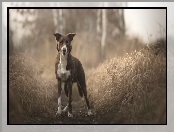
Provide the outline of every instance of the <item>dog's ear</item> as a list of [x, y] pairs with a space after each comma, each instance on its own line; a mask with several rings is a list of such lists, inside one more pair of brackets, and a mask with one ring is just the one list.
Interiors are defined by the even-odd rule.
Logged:
[[74, 36], [77, 34], [75, 33], [70, 33], [66, 35], [70, 38], [70, 41], [72, 41]]
[[59, 40], [62, 35], [59, 33], [55, 33], [54, 36], [55, 36], [57, 41], [59, 41]]

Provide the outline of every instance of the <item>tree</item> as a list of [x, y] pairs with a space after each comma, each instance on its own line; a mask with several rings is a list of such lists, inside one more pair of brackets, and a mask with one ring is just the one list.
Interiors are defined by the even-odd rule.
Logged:
[[[9, 55], [13, 55], [14, 53], [14, 49], [13, 36], [13, 32], [10, 25], [9, 26], [9, 45], [8, 43], [9, 47]], [[9, 14], [9, 16], [10, 16], [10, 15]]]
[[120, 27], [121, 32], [121, 35], [124, 36], [125, 36], [125, 32], [126, 28], [125, 30], [125, 24], [124, 13], [124, 9], [121, 9], [121, 15], [120, 13], [121, 19], [120, 18], [121, 24], [121, 29]]
[[101, 40], [100, 42], [101, 38], [101, 12], [102, 10], [101, 9], [97, 9], [97, 18], [96, 25], [97, 39], [98, 45], [96, 46], [100, 47], [99, 54], [98, 54], [101, 59]]
[[105, 59], [105, 49], [107, 34], [107, 10], [106, 9], [102, 9], [102, 32], [101, 45], [101, 58], [102, 60]]
[[[64, 10], [62, 9], [53, 9], [53, 20], [54, 22], [55, 32], [58, 32], [64, 34], [65, 32], [65, 18], [63, 17], [64, 15]], [[56, 7], [61, 7], [61, 2], [53, 2], [52, 4], [58, 6]]]

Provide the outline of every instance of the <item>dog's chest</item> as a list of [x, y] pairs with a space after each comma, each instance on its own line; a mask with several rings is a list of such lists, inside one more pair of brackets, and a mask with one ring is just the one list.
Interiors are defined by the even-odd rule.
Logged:
[[61, 55], [60, 58], [60, 60], [58, 64], [57, 74], [59, 78], [61, 78], [62, 81], [66, 81], [70, 75], [70, 71], [68, 70], [66, 70], [67, 62], [67, 56], [65, 56]]

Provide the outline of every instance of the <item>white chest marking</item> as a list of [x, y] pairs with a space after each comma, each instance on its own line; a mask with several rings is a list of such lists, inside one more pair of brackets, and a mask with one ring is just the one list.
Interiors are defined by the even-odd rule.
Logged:
[[57, 73], [58, 77], [62, 79], [62, 81], [66, 81], [70, 75], [70, 71], [68, 70], [66, 70], [67, 62], [67, 55], [64, 55], [60, 54], [60, 63], [58, 65]]

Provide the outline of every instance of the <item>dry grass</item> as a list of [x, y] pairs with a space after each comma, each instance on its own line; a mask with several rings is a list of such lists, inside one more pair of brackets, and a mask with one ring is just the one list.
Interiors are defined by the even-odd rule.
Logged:
[[[28, 115], [31, 117], [36, 117], [40, 116], [45, 117], [53, 117], [54, 112], [53, 114], [56, 104], [52, 101], [51, 101], [53, 97], [53, 93], [57, 92], [54, 87], [52, 81], [47, 80], [41, 76], [42, 70], [44, 70], [43, 66], [34, 62], [32, 58], [20, 53], [16, 53], [15, 55], [9, 57], [9, 85], [10, 91], [12, 91], [18, 100], [23, 109], [26, 113]], [[13, 96], [12, 98], [9, 99], [13, 99]]]
[[[103, 123], [134, 124], [145, 123], [143, 124], [154, 123], [165, 123], [165, 115], [166, 111], [163, 107], [167, 104], [163, 103], [166, 96], [166, 57], [164, 51], [159, 52], [155, 51], [157, 46], [153, 45], [148, 48], [126, 54], [122, 57], [117, 57], [107, 60], [96, 69], [94, 68], [87, 71], [89, 78], [87, 81], [87, 85], [90, 102], [92, 102], [94, 114], [95, 112], [98, 119], [98, 123]], [[44, 122], [52, 122], [51, 118], [56, 116], [54, 112], [57, 108], [55, 97], [57, 91], [54, 86], [55, 82], [50, 80], [50, 76], [47, 80], [48, 67], [44, 65], [44, 67], [38, 63], [35, 62], [32, 58], [21, 53], [17, 53], [9, 57], [9, 80], [10, 96], [11, 104], [9, 108], [11, 109], [9, 114], [17, 119], [23, 116], [20, 121], [12, 120], [10, 122], [23, 123], [37, 123], [44, 118]], [[14, 99], [16, 102], [12, 103]], [[52, 71], [51, 75], [54, 75]], [[16, 105], [11, 105], [15, 103]]]
[[160, 104], [160, 102], [166, 98], [166, 59], [165, 54], [159, 53], [157, 56], [153, 53], [156, 53], [153, 48], [150, 47], [145, 49], [140, 50], [139, 52], [135, 51], [129, 54], [125, 54], [123, 57], [115, 58], [107, 60], [102, 64], [98, 67], [91, 77], [87, 81], [87, 85], [90, 101], [92, 104], [94, 112], [101, 118], [102, 118], [101, 123], [138, 124], [140, 123], [145, 124], [153, 123], [155, 119], [157, 109]]
[[10, 116], [9, 120], [9, 124], [18, 124], [22, 123], [21, 124], [25, 123], [25, 119], [23, 118], [25, 113], [24, 112], [20, 103], [19, 102], [18, 98], [17, 98], [11, 89], [9, 91], [9, 118]]

